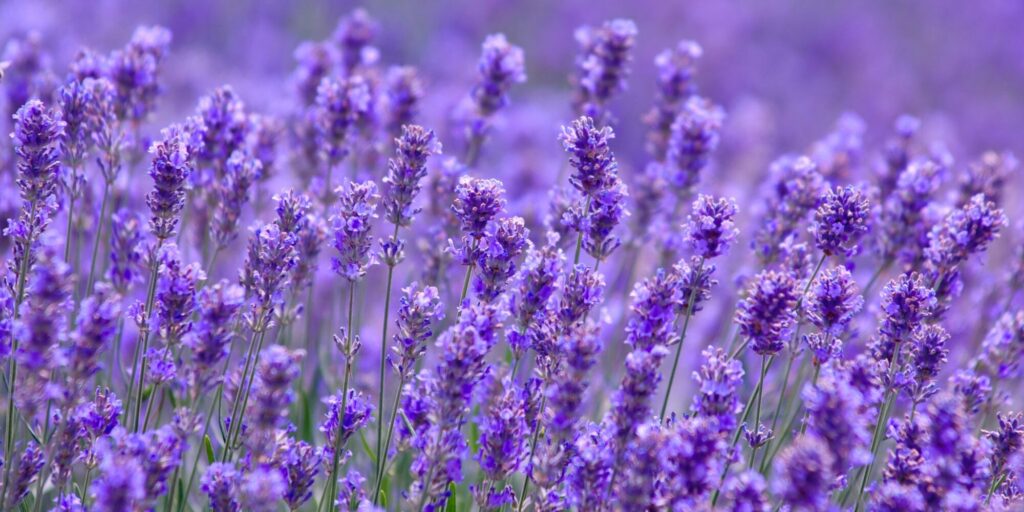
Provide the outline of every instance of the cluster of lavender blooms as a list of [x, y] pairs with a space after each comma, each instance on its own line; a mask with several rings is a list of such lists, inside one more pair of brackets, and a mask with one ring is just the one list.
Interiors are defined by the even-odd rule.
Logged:
[[[959, 511], [1024, 509], [1024, 417], [1018, 392], [1024, 380], [1024, 256], [1007, 256], [999, 238], [1017, 239], [1004, 187], [1017, 170], [1012, 153], [988, 152], [962, 166], [939, 143], [923, 144], [920, 120], [904, 115], [880, 148], [865, 145], [865, 124], [850, 113], [804, 153], [779, 156], [752, 190], [716, 184], [716, 152], [727, 135], [725, 109], [696, 87], [701, 45], [687, 39], [648, 59], [637, 55], [638, 26], [625, 18], [581, 28], [564, 118], [549, 142], [561, 169], [545, 209], [521, 203], [521, 183], [487, 168], [500, 160], [529, 56], [501, 33], [484, 38], [474, 82], [461, 88], [456, 106], [433, 98], [415, 66], [384, 66], [377, 21], [362, 9], [342, 18], [330, 38], [303, 43], [296, 51], [292, 101], [284, 112], [256, 111], [228, 84], [214, 89], [162, 130], [152, 119], [171, 83], [162, 71], [174, 54], [169, 30], [142, 26], [120, 50], [77, 52], [61, 82], [36, 34], [9, 42], [0, 67], [11, 136], [0, 166], [17, 210], [5, 216], [0, 271], [0, 355], [4, 368], [0, 509], [37, 511], [515, 510]], [[653, 59], [657, 80], [639, 165], [624, 158], [618, 142], [630, 128], [615, 111], [634, 69]], [[449, 109], [435, 129], [426, 111]], [[997, 278], [992, 268], [1009, 260], [1011, 275]]]

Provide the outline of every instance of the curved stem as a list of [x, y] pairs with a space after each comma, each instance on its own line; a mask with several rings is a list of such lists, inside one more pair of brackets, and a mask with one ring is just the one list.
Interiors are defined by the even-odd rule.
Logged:
[[[392, 283], [395, 265], [389, 264], [386, 281], [385, 299], [381, 339], [378, 399], [378, 414], [376, 448], [376, 463], [375, 474], [381, 479], [384, 465], [382, 457], [383, 429], [383, 420], [386, 416], [384, 408], [384, 397], [386, 381], [386, 358], [388, 342], [387, 337], [389, 322]], [[397, 245], [398, 239], [399, 224], [395, 222], [392, 239]], [[372, 499], [376, 505], [377, 498], [376, 493]]]

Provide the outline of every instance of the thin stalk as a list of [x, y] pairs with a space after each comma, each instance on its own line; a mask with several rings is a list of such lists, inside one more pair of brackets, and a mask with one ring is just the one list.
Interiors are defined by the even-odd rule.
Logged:
[[[762, 367], [762, 371], [759, 376], [758, 382], [753, 392], [746, 403], [742, 412], [740, 425], [736, 427], [730, 447], [735, 447], [742, 433], [742, 424], [745, 423], [753, 409], [755, 399], [760, 396], [763, 386], [765, 376], [770, 366], [774, 359], [774, 356], [768, 356]], [[719, 485], [712, 498], [712, 509], [717, 503], [722, 485], [728, 473], [729, 467], [727, 464], [721, 473]]]
[[[755, 431], [759, 428], [760, 417], [761, 413], [761, 407], [763, 399], [763, 385], [760, 385], [756, 403], [753, 427]], [[762, 364], [760, 378], [762, 384], [766, 374], [769, 356], [762, 356]], [[749, 467], [752, 469], [758, 448], [757, 446], [752, 446]]]
[[[692, 316], [696, 293], [699, 287], [698, 283], [694, 283], [689, 295], [686, 311], [672, 367], [659, 417], [664, 421], [666, 412], [679, 362], [688, 327]], [[695, 276], [699, 276], [702, 271], [705, 259], [702, 257], [699, 262], [696, 271]]]
[[[525, 476], [519, 495], [517, 512], [522, 512], [524, 503], [526, 499], [526, 494], [528, 490], [531, 479], [531, 476], [528, 472]], [[528, 455], [527, 462], [532, 461], [534, 455], [540, 432], [540, 422], [538, 417], [535, 425], [531, 441], [530, 450]], [[546, 393], [542, 398], [539, 411], [544, 411], [547, 397]]]
[[[222, 462], [228, 461], [234, 449], [234, 444], [241, 433], [241, 425], [243, 421], [251, 387], [254, 379], [259, 357], [266, 335], [266, 326], [262, 317], [256, 326], [259, 333], [258, 338], [255, 330], [252, 337], [256, 339], [256, 344], [254, 348], [250, 339], [250, 351], [247, 359], [248, 379], [244, 368], [241, 384], [239, 390], [242, 394], [242, 399], [233, 404], [231, 422], [222, 457]], [[252, 365], [248, 364], [251, 359]]]
[[375, 506], [379, 499], [379, 495], [382, 488], [382, 482], [387, 466], [387, 456], [390, 446], [394, 429], [394, 425], [399, 411], [400, 400], [405, 382], [404, 376], [399, 382], [398, 390], [396, 391], [392, 409], [393, 413], [389, 422], [382, 453], [381, 454], [384, 458], [380, 464], [380, 468], [378, 471], [376, 484], [374, 489], [373, 500]]
[[[385, 300], [381, 339], [379, 385], [378, 402], [379, 420], [377, 424], [376, 457], [375, 475], [382, 475], [381, 469], [385, 466], [382, 459], [383, 427], [383, 418], [385, 418], [384, 399], [386, 380], [386, 358], [388, 343], [387, 337], [389, 322], [392, 283], [395, 265], [389, 263], [386, 281]], [[397, 245], [398, 238], [399, 224], [395, 221], [392, 239]], [[373, 500], [376, 504], [377, 498], [375, 494]]]
[[788, 412], [784, 426], [774, 444], [769, 444], [770, 452], [766, 452], [766, 456], [761, 465], [760, 472], [763, 474], [767, 472], [768, 467], [787, 439], [796, 416], [800, 408], [800, 403], [796, 399], [804, 379], [805, 370], [808, 360], [804, 358], [799, 368], [797, 378], [793, 387], [793, 395], [790, 401], [792, 403], [791, 407], [787, 408]]
[[[159, 265], [156, 260], [164, 242], [163, 238], [159, 239], [156, 248], [152, 254], [151, 273], [144, 310], [144, 323], [141, 350], [137, 349], [133, 366], [133, 381], [137, 379], [138, 385], [134, 402], [134, 412], [132, 418], [132, 432], [137, 432], [141, 411], [143, 389], [145, 375], [148, 363], [148, 357], [146, 353], [148, 349], [151, 332], [148, 324], [153, 309], [158, 277], [158, 271]], [[141, 365], [138, 364], [141, 356]], [[128, 399], [131, 400], [131, 394]]]
[[[860, 502], [869, 477], [874, 467], [874, 462], [878, 455], [877, 452], [882, 441], [883, 427], [888, 421], [889, 415], [894, 404], [896, 394], [891, 389], [887, 389], [886, 394], [886, 399], [882, 409], [879, 411], [879, 415], [872, 438], [872, 443], [871, 448], [872, 458], [863, 471], [855, 503], [855, 510], [859, 510], [860, 506]], [[899, 355], [901, 347], [901, 340], [896, 340], [891, 358], [889, 372], [890, 383], [895, 373], [896, 367], [899, 361]], [[843, 500], [845, 506], [845, 496]]]
[[355, 300], [355, 282], [350, 282], [348, 297], [347, 313], [346, 346], [346, 357], [345, 370], [343, 379], [341, 408], [339, 409], [338, 430], [335, 435], [332, 458], [332, 468], [329, 480], [326, 485], [318, 507], [318, 512], [328, 499], [336, 494], [336, 489], [340, 459], [341, 443], [341, 428], [344, 421], [347, 407], [348, 386], [352, 367], [351, 348], [353, 317], [353, 308]]
[[[101, 201], [100, 217], [97, 223], [97, 230], [93, 244], [91, 255], [90, 270], [84, 295], [87, 296], [92, 292], [95, 281], [95, 272], [99, 248], [102, 238], [103, 227], [106, 221], [107, 208], [112, 182], [106, 181], [103, 194]], [[159, 243], [163, 244], [161, 239]]]
[[[583, 234], [581, 230], [578, 234], [575, 249], [573, 266], [577, 265], [579, 262], [581, 254]], [[588, 197], [585, 204], [583, 212], [582, 217], [586, 217], [588, 215], [591, 203], [591, 199], [592, 198]]]

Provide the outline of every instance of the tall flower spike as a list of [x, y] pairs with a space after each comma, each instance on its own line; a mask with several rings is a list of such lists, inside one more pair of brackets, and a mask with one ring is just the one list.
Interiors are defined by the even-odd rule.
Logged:
[[[516, 385], [508, 376], [504, 378], [494, 378], [490, 385], [489, 398], [482, 410], [482, 417], [480, 421], [480, 449], [477, 458], [484, 473], [491, 481], [499, 482], [519, 469], [527, 454], [528, 439], [530, 431], [526, 416], [526, 402], [528, 398], [526, 390]], [[480, 489], [484, 495], [504, 494], [491, 489]], [[484, 499], [485, 504], [494, 500]], [[506, 500], [511, 501], [512, 496], [507, 496]], [[497, 501], [506, 501], [500, 497]]]
[[493, 179], [474, 178], [469, 176], [463, 176], [456, 187], [456, 196], [451, 208], [458, 220], [464, 234], [474, 239], [482, 239], [486, 233], [485, 229], [488, 223], [504, 210], [506, 203], [504, 196], [505, 190], [501, 181]]
[[88, 382], [86, 381], [100, 370], [99, 356], [114, 337], [121, 309], [120, 304], [120, 296], [109, 286], [100, 284], [92, 296], [83, 301], [75, 332], [71, 336], [72, 344], [68, 351], [66, 372], [70, 388], [74, 393]]
[[697, 417], [704, 417], [714, 420], [720, 431], [724, 433], [734, 430], [736, 425], [736, 416], [741, 410], [738, 393], [744, 374], [742, 366], [738, 360], [730, 359], [723, 349], [710, 347], [701, 352], [705, 360], [698, 371], [693, 372], [693, 378], [698, 387], [690, 409]]
[[826, 444], [815, 436], [806, 434], [798, 437], [779, 454], [773, 490], [781, 499], [783, 503], [797, 510], [823, 510], [827, 508], [829, 493], [833, 486], [835, 477], [831, 469], [834, 465], [834, 460]]
[[396, 138], [400, 136], [403, 126], [413, 124], [418, 116], [420, 108], [420, 102], [425, 94], [423, 82], [416, 68], [409, 66], [397, 66], [389, 68], [385, 78], [385, 96], [386, 104], [385, 125], [390, 135]]
[[999, 234], [999, 230], [1008, 224], [1007, 216], [993, 202], [987, 201], [984, 195], [979, 194], [972, 197], [968, 203], [948, 215], [942, 223], [933, 228], [929, 236], [929, 244], [926, 250], [926, 256], [935, 268], [942, 273], [949, 272], [955, 267], [966, 260], [971, 255], [983, 251]]
[[211, 228], [214, 240], [219, 248], [226, 248], [237, 236], [237, 229], [243, 206], [249, 201], [249, 188], [261, 173], [262, 164], [246, 152], [235, 150], [225, 164], [223, 177], [214, 184], [218, 199]]
[[658, 72], [658, 81], [657, 95], [654, 108], [648, 113], [644, 120], [651, 128], [647, 138], [647, 150], [656, 161], [661, 162], [665, 160], [672, 126], [677, 117], [681, 106], [687, 98], [696, 93], [697, 87], [694, 81], [697, 60], [701, 58], [703, 51], [700, 45], [694, 41], [682, 40], [674, 47], [664, 50], [656, 56], [654, 62]]
[[201, 490], [208, 496], [211, 509], [215, 512], [236, 512], [240, 511], [239, 496], [239, 488], [241, 481], [241, 475], [231, 463], [216, 462], [210, 465], [204, 473], [200, 483]]
[[246, 260], [238, 279], [245, 289], [246, 295], [252, 299], [252, 316], [248, 319], [253, 327], [264, 328], [283, 301], [282, 295], [290, 280], [290, 274], [295, 266], [297, 258], [295, 247], [295, 238], [292, 234], [282, 231], [277, 224], [256, 225], [252, 229]]
[[666, 179], [677, 195], [685, 194], [699, 182], [701, 171], [707, 166], [711, 153], [717, 148], [719, 141], [719, 134], [725, 115], [722, 109], [705, 98], [691, 97], [685, 104], [672, 125], [666, 157]]
[[110, 258], [110, 265], [107, 271], [107, 277], [115, 289], [123, 295], [127, 294], [135, 283], [141, 281], [142, 277], [143, 239], [142, 222], [139, 216], [130, 210], [123, 208], [112, 216], [110, 241], [111, 245]]
[[441, 154], [442, 148], [433, 131], [416, 125], [406, 125], [401, 127], [401, 136], [395, 139], [396, 147], [396, 156], [388, 161], [388, 175], [383, 179], [384, 187], [383, 207], [385, 218], [390, 222], [399, 226], [407, 226], [411, 224], [415, 216], [421, 210], [412, 206], [415, 199], [420, 190], [421, 181], [427, 174], [426, 163], [429, 156]]
[[474, 290], [480, 299], [486, 301], [494, 301], [505, 289], [509, 280], [516, 273], [516, 261], [526, 248], [528, 243], [529, 231], [525, 226], [525, 221], [519, 217], [512, 217], [499, 220], [491, 224], [488, 228], [488, 234], [483, 240], [476, 263], [479, 271], [474, 282]]
[[763, 209], [762, 217], [757, 224], [761, 227], [755, 234], [751, 244], [762, 263], [768, 264], [775, 262], [780, 255], [782, 246], [798, 234], [798, 229], [811, 210], [817, 208], [824, 188], [826, 184], [814, 161], [805, 156], [796, 157], [787, 155], [773, 161], [769, 168], [770, 178], [764, 193], [767, 197]]
[[283, 418], [287, 416], [288, 408], [294, 397], [290, 388], [293, 381], [299, 376], [300, 370], [299, 362], [305, 357], [305, 350], [299, 350], [291, 351], [279, 345], [274, 345], [263, 350], [260, 359], [256, 372], [257, 383], [254, 391], [254, 412], [253, 419], [255, 428], [263, 432], [271, 432], [280, 426]]
[[171, 31], [159, 26], [137, 27], [128, 44], [123, 48], [113, 52], [108, 60], [108, 76], [115, 86], [116, 94], [117, 117], [121, 120], [141, 121], [148, 117], [155, 108], [156, 99], [162, 90], [160, 79], [161, 64], [169, 50], [171, 39]]
[[808, 320], [824, 332], [834, 337], [840, 336], [863, 306], [864, 299], [849, 271], [842, 265], [823, 271], [815, 281], [806, 300], [804, 307]]
[[221, 86], [199, 100], [195, 115], [202, 121], [204, 128], [201, 143], [196, 152], [196, 157], [204, 171], [213, 171], [213, 177], [220, 178], [224, 171], [224, 166], [237, 150], [243, 149], [251, 127], [244, 103], [231, 86]]
[[379, 24], [363, 9], [357, 8], [347, 16], [340, 19], [332, 37], [334, 43], [340, 51], [342, 64], [348, 74], [359, 67], [372, 64], [377, 60], [377, 49], [370, 45], [376, 37], [379, 30]]
[[206, 276], [196, 262], [187, 266], [182, 263], [180, 255], [175, 245], [169, 245], [162, 249], [159, 258], [159, 278], [156, 295], [157, 304], [156, 309], [160, 334], [168, 345], [175, 346], [192, 330], [192, 316], [196, 307], [195, 293], [199, 283], [205, 280]]
[[578, 114], [602, 119], [606, 123], [610, 117], [606, 111], [606, 105], [613, 95], [626, 89], [626, 81], [631, 71], [629, 67], [632, 60], [632, 52], [637, 32], [635, 22], [625, 19], [616, 19], [606, 22], [599, 28], [583, 27], [576, 30], [575, 37], [582, 51], [576, 61], [577, 73], [573, 80], [577, 89], [574, 104]]
[[350, 182], [347, 189], [341, 188], [337, 189], [338, 201], [334, 214], [330, 218], [331, 229], [333, 233], [333, 245], [339, 254], [332, 258], [332, 267], [335, 272], [350, 282], [357, 282], [364, 276], [368, 268], [375, 263], [375, 257], [369, 253], [372, 246], [372, 221], [377, 217], [376, 210], [380, 197], [377, 193], [377, 186], [372, 180], [360, 183]]
[[570, 178], [570, 183], [584, 195], [590, 196], [607, 187], [617, 173], [617, 163], [609, 143], [616, 136], [610, 127], [597, 127], [592, 118], [584, 116], [574, 120], [569, 127], [563, 126], [559, 139], [562, 143], [563, 148], [569, 156], [570, 164], [576, 171]]
[[764, 271], [753, 278], [745, 297], [739, 304], [735, 319], [739, 327], [739, 332], [758, 355], [773, 355], [782, 350], [788, 332], [796, 318], [795, 306], [799, 293], [792, 275], [787, 272]]
[[21, 265], [21, 259], [27, 256], [30, 264], [35, 243], [48, 226], [56, 207], [55, 196], [57, 188], [61, 154], [60, 143], [64, 128], [59, 112], [46, 108], [39, 100], [29, 100], [14, 114], [14, 131], [11, 135], [17, 160], [17, 184], [21, 198], [24, 203], [18, 219], [10, 222], [3, 232], [14, 240], [14, 260], [18, 269]]
[[738, 234], [738, 230], [734, 226], [733, 219], [737, 213], [736, 200], [729, 198], [716, 198], [701, 194], [693, 204], [690, 214], [684, 226], [685, 236], [685, 241], [695, 255], [705, 259], [715, 258], [725, 253]]
[[865, 403], [862, 394], [850, 384], [847, 373], [831, 365], [826, 365], [815, 383], [806, 385], [801, 394], [807, 409], [807, 432], [821, 440], [828, 446], [828, 450], [832, 457], [831, 474], [842, 475], [851, 467], [863, 466], [871, 461], [870, 443], [871, 439], [870, 429], [874, 416], [867, 413], [869, 409]]
[[349, 153], [348, 140], [352, 128], [361, 114], [365, 113], [370, 105], [370, 92], [366, 82], [360, 75], [344, 78], [326, 76], [317, 87], [315, 118], [317, 140], [321, 153], [321, 157], [329, 167], [333, 167]]
[[198, 296], [198, 321], [192, 332], [185, 340], [191, 351], [192, 363], [190, 367], [192, 378], [193, 392], [198, 396], [207, 391], [222, 379], [220, 363], [228, 356], [230, 344], [233, 338], [232, 325], [237, 314], [244, 301], [244, 290], [240, 287], [223, 280], [202, 288]]
[[175, 236], [180, 214], [185, 204], [185, 184], [194, 167], [192, 162], [193, 148], [190, 136], [182, 125], [174, 124], [162, 131], [163, 140], [155, 143], [150, 147], [150, 152], [153, 156], [152, 164], [149, 174], [154, 182], [154, 190], [147, 195], [146, 200], [152, 214], [150, 225], [151, 232], [158, 240], [166, 240]]
[[582, 248], [596, 260], [603, 261], [616, 249], [621, 245], [621, 239], [613, 234], [616, 227], [621, 223], [623, 216], [628, 215], [625, 202], [628, 194], [625, 184], [616, 176], [612, 176], [606, 187], [595, 192], [589, 199], [589, 204], [575, 206], [566, 214], [572, 227], [582, 234]]
[[397, 326], [398, 332], [393, 337], [392, 351], [387, 357], [391, 365], [404, 380], [411, 376], [416, 362], [426, 350], [426, 343], [433, 335], [432, 324], [443, 317], [444, 309], [437, 288], [430, 286], [420, 286], [415, 282], [402, 290], [403, 294], [399, 303]]
[[816, 212], [811, 228], [818, 248], [826, 255], [851, 255], [856, 251], [858, 239], [868, 230], [867, 222], [870, 211], [868, 202], [859, 188], [847, 186], [828, 190]]
[[892, 361], [894, 346], [908, 340], [914, 329], [932, 315], [937, 303], [934, 292], [925, 282], [922, 275], [905, 273], [887, 283], [882, 293], [881, 309], [883, 316], [878, 327], [878, 335], [871, 345], [872, 356], [877, 360]]
[[522, 49], [509, 43], [503, 34], [493, 34], [486, 37], [482, 47], [482, 53], [478, 65], [480, 79], [472, 93], [473, 100], [480, 116], [484, 118], [489, 117], [508, 104], [508, 92], [513, 84], [526, 82], [525, 61]]
[[[352, 388], [346, 391], [339, 391], [324, 400], [327, 408], [323, 421], [320, 426], [320, 431], [325, 434], [327, 442], [325, 446], [325, 459], [330, 461], [334, 446], [344, 447], [349, 439], [372, 419], [374, 409], [370, 402], [360, 393]], [[347, 399], [340, 394], [348, 392]], [[341, 410], [343, 401], [346, 409]], [[339, 440], [335, 438], [341, 436]]]

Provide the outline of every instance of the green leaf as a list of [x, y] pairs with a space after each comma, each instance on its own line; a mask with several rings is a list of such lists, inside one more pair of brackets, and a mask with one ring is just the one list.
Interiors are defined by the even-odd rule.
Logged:
[[450, 497], [447, 501], [446, 508], [446, 512], [457, 512], [457, 490], [454, 482], [449, 482], [449, 493]]
[[213, 449], [211, 440], [209, 435], [204, 435], [204, 445], [208, 462], [211, 464], [216, 461]]
[[364, 451], [374, 464], [376, 466], [376, 458], [374, 454], [374, 450], [370, 447], [366, 439], [365, 433], [360, 429], [359, 435], [362, 447], [363, 447]]

